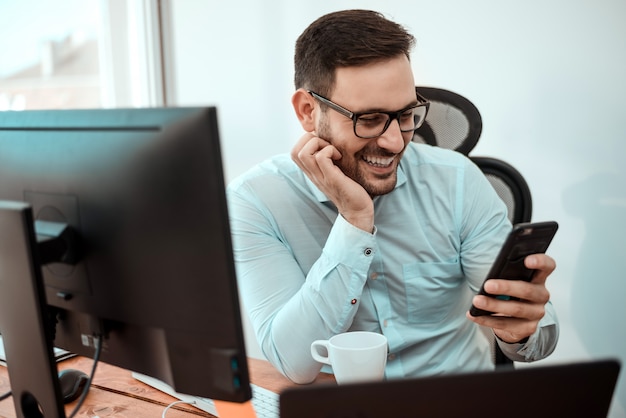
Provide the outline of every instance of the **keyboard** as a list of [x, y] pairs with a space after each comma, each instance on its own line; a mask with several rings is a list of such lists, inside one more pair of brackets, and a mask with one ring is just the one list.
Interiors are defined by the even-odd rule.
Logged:
[[[132, 377], [169, 395], [182, 401], [187, 402], [204, 411], [216, 416], [219, 416], [212, 399], [191, 395], [184, 394], [177, 392], [170, 386], [166, 383], [158, 379], [137, 372], [133, 372]], [[252, 405], [258, 418], [279, 418], [279, 394], [254, 384], [251, 384], [252, 394]]]

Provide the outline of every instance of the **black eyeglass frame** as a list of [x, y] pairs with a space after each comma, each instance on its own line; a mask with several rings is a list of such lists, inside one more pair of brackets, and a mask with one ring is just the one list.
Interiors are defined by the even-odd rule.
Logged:
[[[335, 103], [329, 99], [310, 90], [307, 90], [310, 95], [337, 112], [347, 117], [353, 121], [353, 129], [355, 136], [364, 139], [370, 139], [379, 137], [384, 134], [389, 127], [392, 121], [397, 119], [400, 124], [400, 116], [409, 110], [424, 106], [426, 110], [423, 117], [416, 126], [409, 130], [400, 129], [402, 133], [413, 132], [422, 126], [427, 116], [430, 104], [430, 102], [418, 92], [416, 87], [416, 97], [419, 103], [407, 107], [401, 110], [392, 112], [378, 111], [373, 112], [371, 111], [355, 113]], [[389, 117], [383, 129], [379, 134], [370, 136], [364, 136], [360, 135], [356, 132], [357, 122], [360, 117], [369, 114], [384, 114]]]

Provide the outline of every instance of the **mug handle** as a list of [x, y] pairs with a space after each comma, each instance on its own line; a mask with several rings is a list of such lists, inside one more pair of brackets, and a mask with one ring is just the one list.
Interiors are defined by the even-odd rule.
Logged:
[[[328, 356], [329, 350], [329, 340], [315, 340], [311, 345], [311, 354], [314, 359], [318, 362], [326, 364], [331, 366], [330, 360]], [[320, 354], [319, 349], [320, 347], [324, 347], [326, 351], [326, 356]]]

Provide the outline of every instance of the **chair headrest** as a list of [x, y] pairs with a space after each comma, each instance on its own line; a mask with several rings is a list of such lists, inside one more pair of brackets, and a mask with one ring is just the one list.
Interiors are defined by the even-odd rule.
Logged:
[[474, 148], [480, 137], [482, 129], [482, 118], [476, 106], [466, 98], [449, 90], [431, 87], [422, 87], [418, 86], [416, 91], [430, 101], [430, 108], [423, 125], [415, 131], [413, 141], [425, 143], [455, 150], [466, 155]]

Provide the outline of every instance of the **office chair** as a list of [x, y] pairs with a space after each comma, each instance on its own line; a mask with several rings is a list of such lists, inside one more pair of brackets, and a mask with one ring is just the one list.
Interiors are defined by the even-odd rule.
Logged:
[[532, 214], [532, 199], [530, 189], [522, 175], [512, 166], [504, 161], [495, 158], [485, 157], [478, 157], [470, 156], [471, 159], [483, 172], [499, 196], [507, 206], [509, 218], [512, 224], [524, 222], [530, 222]]
[[482, 119], [480, 113], [473, 103], [464, 97], [451, 91], [437, 88], [417, 86], [416, 91], [431, 102], [427, 117], [422, 126], [414, 132], [413, 141], [455, 150], [466, 155], [474, 148], [480, 137], [482, 129]]
[[[413, 141], [455, 150], [464, 154], [468, 155], [478, 142], [482, 131], [482, 118], [476, 106], [466, 98], [458, 94], [448, 90], [431, 87], [416, 86], [416, 90], [432, 103], [424, 124], [414, 132]], [[532, 199], [529, 187], [521, 174], [512, 166], [504, 161], [494, 158], [469, 156], [472, 160], [483, 172], [507, 207], [509, 218], [513, 224], [530, 221], [532, 213]]]
[[[424, 123], [414, 134], [413, 141], [455, 150], [466, 155], [474, 148], [480, 137], [482, 130], [482, 119], [480, 113], [474, 104], [466, 98], [448, 90], [431, 87], [423, 87], [417, 86], [415, 90], [431, 102], [428, 114]], [[529, 187], [523, 177], [512, 165], [495, 158], [470, 156], [471, 160], [481, 169], [498, 195], [506, 205], [509, 219], [513, 224], [530, 221], [532, 213], [532, 199]], [[492, 346], [492, 354], [497, 367], [514, 367], [514, 362], [504, 355], [494, 339]], [[490, 330], [487, 335], [492, 335]]]

